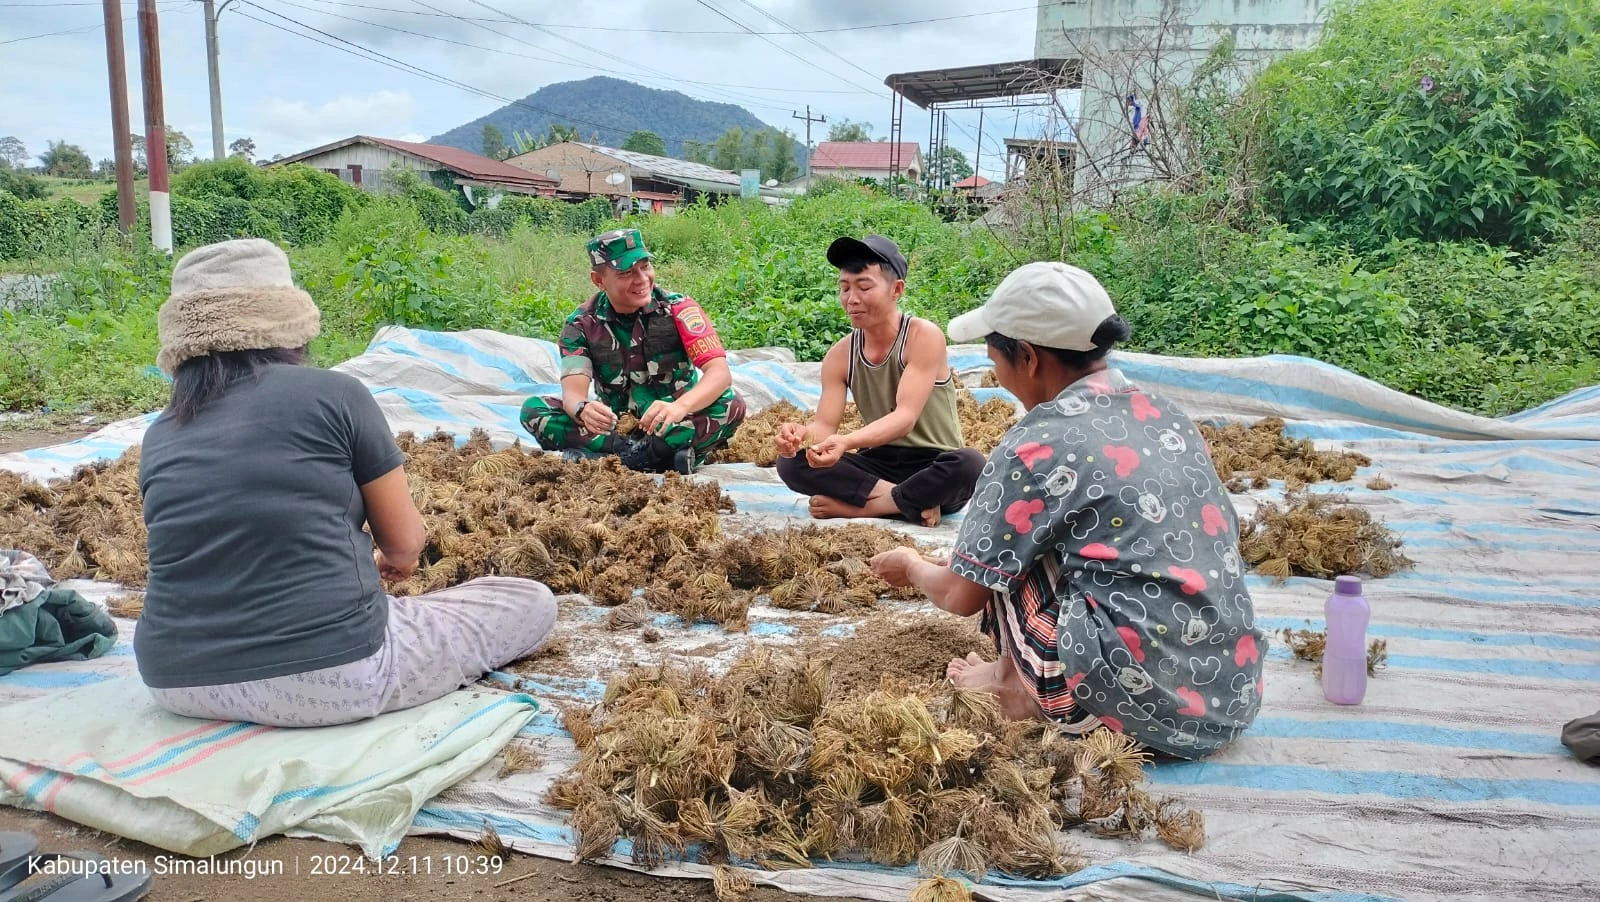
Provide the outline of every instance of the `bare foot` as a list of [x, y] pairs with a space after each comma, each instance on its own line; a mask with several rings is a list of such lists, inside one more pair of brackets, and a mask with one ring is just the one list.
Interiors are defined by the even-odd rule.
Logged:
[[891, 496], [893, 485], [881, 480], [871, 493], [865, 504], [859, 507], [829, 496], [821, 495], [811, 496], [809, 504], [810, 515], [816, 519], [847, 518], [881, 518], [898, 516], [899, 512]]
[[1008, 657], [1003, 656], [994, 662], [986, 662], [975, 653], [970, 653], [964, 658], [953, 659], [947, 666], [947, 677], [959, 687], [972, 691], [987, 692], [996, 696], [1002, 712], [1008, 719], [1020, 721], [1043, 718], [1043, 713], [1036, 700], [1023, 684], [1020, 675]]
[[1000, 687], [1000, 679], [996, 669], [997, 662], [988, 662], [975, 653], [970, 653], [964, 658], [953, 658], [947, 666], [947, 677], [959, 687], [970, 690], [996, 692]]
[[815, 519], [852, 518], [864, 516], [861, 508], [846, 503], [838, 499], [823, 495], [813, 495], [809, 501], [809, 513]]

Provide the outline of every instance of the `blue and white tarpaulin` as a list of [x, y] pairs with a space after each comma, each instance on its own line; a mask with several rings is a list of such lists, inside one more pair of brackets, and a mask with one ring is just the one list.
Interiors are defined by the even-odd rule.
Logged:
[[[986, 898], [1051, 899], [1267, 898], [1570, 899], [1593, 897], [1600, 836], [1600, 768], [1579, 764], [1558, 742], [1562, 723], [1600, 708], [1600, 387], [1589, 388], [1514, 416], [1490, 420], [1429, 404], [1303, 357], [1197, 360], [1120, 353], [1116, 361], [1131, 378], [1203, 419], [1283, 417], [1291, 435], [1364, 453], [1375, 461], [1348, 484], [1313, 487], [1345, 494], [1398, 532], [1416, 568], [1367, 585], [1373, 636], [1388, 642], [1389, 666], [1371, 681], [1364, 704], [1347, 709], [1324, 702], [1310, 664], [1294, 660], [1280, 641], [1269, 646], [1263, 708], [1253, 728], [1237, 744], [1205, 762], [1158, 764], [1150, 773], [1158, 793], [1175, 795], [1205, 814], [1209, 841], [1193, 855], [1072, 832], [1092, 867], [1058, 881], [1019, 881], [993, 876], [976, 890]], [[485, 430], [496, 443], [531, 443], [516, 421], [524, 397], [557, 391], [556, 351], [551, 343], [483, 331], [441, 334], [390, 327], [380, 332], [366, 353], [338, 367], [367, 383], [396, 431]], [[664, 640], [652, 645], [602, 627], [604, 611], [573, 598], [557, 629], [579, 639], [557, 671], [504, 681], [558, 708], [593, 702], [620, 665], [683, 655], [715, 665], [758, 642], [779, 645], [853, 630], [851, 619], [754, 607], [748, 634], [658, 617]], [[546, 759], [543, 769], [498, 780], [492, 763], [422, 807], [412, 830], [477, 838], [486, 820], [520, 850], [568, 858], [574, 845], [563, 814], [542, 804], [543, 791], [577, 756], [549, 707], [522, 730]], [[771, 349], [733, 354], [734, 382], [756, 411], [781, 398], [807, 408], [818, 401], [818, 366]], [[805, 519], [805, 499], [786, 490], [771, 471], [740, 464], [705, 467], [738, 504], [729, 528], [780, 527]], [[901, 900], [918, 877], [913, 872], [844, 862], [761, 875], [761, 882], [799, 892]], [[55, 448], [0, 455], [0, 466], [40, 478], [68, 475], [76, 465], [114, 457], [140, 439], [147, 416]], [[1296, 578], [1282, 584], [1251, 577], [1259, 620], [1265, 629], [1320, 628], [1329, 581]], [[128, 673], [131, 660], [124, 645], [100, 661], [32, 667], [0, 679], [0, 701], [25, 698]], [[982, 347], [953, 347], [952, 362], [972, 386], [988, 363]], [[934, 546], [951, 542], [959, 516], [933, 530], [896, 526]], [[1242, 517], [1282, 492], [1275, 487], [1234, 498]], [[667, 874], [709, 876], [702, 865], [668, 864]], [[1379, 474], [1395, 484], [1388, 492], [1363, 488]]]

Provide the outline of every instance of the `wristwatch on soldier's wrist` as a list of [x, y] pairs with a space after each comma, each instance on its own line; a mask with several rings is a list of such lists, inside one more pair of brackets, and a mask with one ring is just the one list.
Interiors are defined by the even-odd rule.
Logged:
[[580, 402], [575, 409], [572, 416], [574, 420], [581, 422], [581, 417], [584, 410], [591, 400], [587, 399]]

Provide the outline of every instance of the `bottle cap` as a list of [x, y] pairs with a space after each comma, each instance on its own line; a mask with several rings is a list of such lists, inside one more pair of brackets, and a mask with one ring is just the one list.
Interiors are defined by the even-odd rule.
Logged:
[[1335, 592], [1342, 595], [1353, 596], [1360, 596], [1362, 589], [1362, 584], [1359, 577], [1351, 575], [1342, 575], [1335, 578]]

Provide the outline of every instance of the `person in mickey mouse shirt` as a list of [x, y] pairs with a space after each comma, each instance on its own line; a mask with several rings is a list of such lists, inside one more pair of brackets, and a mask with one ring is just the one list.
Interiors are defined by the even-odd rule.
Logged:
[[909, 548], [886, 552], [872, 559], [873, 570], [893, 586], [916, 586], [941, 609], [963, 616], [982, 613], [982, 627], [1001, 651], [996, 663], [972, 655], [951, 661], [946, 673], [958, 686], [995, 693], [1010, 719], [1044, 718], [1075, 734], [1109, 727], [1162, 754], [1200, 758], [1227, 746], [1252, 723], [1260, 704], [1265, 637], [1257, 627], [1238, 547], [1238, 520], [1199, 430], [1177, 407], [1139, 388], [1105, 361], [1111, 347], [1129, 337], [1129, 329], [1094, 276], [1064, 263], [1031, 263], [1009, 274], [983, 306], [951, 321], [948, 330], [953, 342], [986, 341], [998, 380], [1028, 411], [988, 458], [947, 567], [929, 562]]

